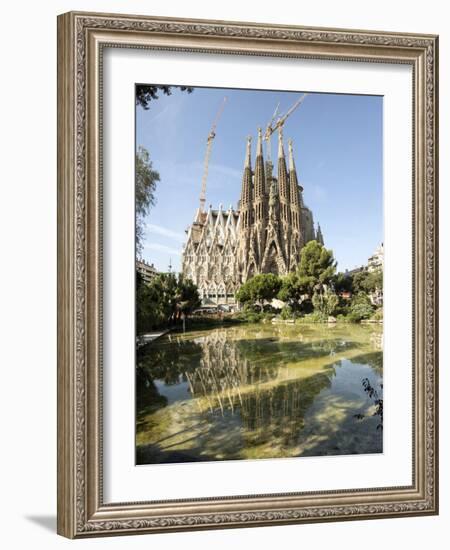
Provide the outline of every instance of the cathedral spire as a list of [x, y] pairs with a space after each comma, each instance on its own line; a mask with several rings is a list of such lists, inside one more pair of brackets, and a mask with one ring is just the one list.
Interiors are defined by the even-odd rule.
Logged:
[[242, 183], [240, 205], [240, 209], [242, 221], [241, 223], [243, 229], [247, 229], [251, 225], [252, 217], [252, 196], [253, 192], [252, 187], [252, 177], [251, 152], [251, 136], [248, 136], [247, 140], [246, 153]]
[[257, 152], [256, 154], [258, 156], [256, 157], [261, 156], [261, 157], [263, 156], [262, 139], [262, 130], [259, 126], [258, 131]]
[[265, 230], [267, 219], [268, 209], [267, 198], [265, 189], [266, 183], [262, 143], [262, 130], [258, 127], [258, 137], [256, 155], [254, 179], [254, 193], [253, 214], [253, 220], [255, 225], [254, 236], [254, 248], [258, 265], [260, 265], [262, 251], [264, 247], [266, 234]]
[[283, 131], [281, 126], [279, 127], [278, 140], [278, 159], [285, 159], [284, 149], [283, 142]]
[[290, 198], [291, 204], [296, 206], [300, 204], [300, 199], [299, 195], [302, 189], [299, 185], [295, 165], [293, 149], [293, 143], [292, 139], [288, 139], [289, 157], [289, 170], [290, 192]]
[[288, 139], [289, 159], [289, 175], [290, 197], [291, 219], [292, 228], [300, 235], [301, 229], [301, 207], [302, 203], [301, 194], [302, 188], [299, 186], [297, 176], [295, 165], [293, 149], [293, 143], [292, 139]]
[[282, 126], [279, 130], [278, 166], [278, 185], [280, 201], [281, 214], [281, 218], [286, 229], [290, 224], [290, 188], [283, 143], [283, 139]]
[[[263, 154], [262, 143], [262, 132], [261, 128], [258, 128], [258, 137], [256, 153], [255, 169], [254, 182], [254, 195], [255, 201], [262, 200], [265, 194], [265, 175]], [[264, 216], [263, 205], [258, 206], [256, 219], [262, 219]]]
[[291, 199], [291, 203], [298, 204], [301, 209], [303, 206], [303, 200], [302, 196], [303, 188], [299, 183], [295, 164], [293, 148], [293, 140], [289, 139], [288, 143], [289, 151], [289, 175], [290, 185]]
[[318, 222], [317, 226], [316, 237], [316, 241], [322, 245], [324, 245], [324, 241], [323, 236], [320, 225]]
[[292, 173], [296, 172], [294, 157], [293, 150], [293, 143], [292, 139], [289, 139], [288, 141], [289, 155], [289, 169], [290, 173]]
[[250, 168], [251, 170], [251, 145], [252, 137], [249, 135], [247, 138], [246, 154], [244, 166], [244, 170], [246, 168]]

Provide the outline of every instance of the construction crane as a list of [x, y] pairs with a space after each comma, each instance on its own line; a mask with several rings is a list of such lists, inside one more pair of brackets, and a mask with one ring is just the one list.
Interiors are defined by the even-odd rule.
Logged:
[[204, 163], [204, 168], [200, 196], [200, 213], [203, 213], [205, 208], [207, 177], [208, 179], [209, 162], [212, 146], [213, 141], [216, 135], [216, 130], [217, 124], [220, 118], [226, 103], [228, 97], [224, 97], [224, 98], [218, 110], [207, 139], [207, 145]]
[[289, 116], [296, 110], [305, 99], [309, 95], [305, 93], [296, 101], [286, 113], [278, 118], [274, 124], [274, 122], [278, 113], [279, 103], [277, 106], [271, 120], [267, 125], [264, 138], [266, 142], [266, 152], [267, 160], [271, 163], [271, 136], [277, 129], [281, 129]]
[[271, 119], [267, 125], [264, 137], [267, 143], [266, 150], [267, 148], [267, 161], [271, 162], [271, 136], [274, 131], [274, 129], [273, 125], [275, 120], [277, 116], [280, 103], [278, 103], [274, 112]]

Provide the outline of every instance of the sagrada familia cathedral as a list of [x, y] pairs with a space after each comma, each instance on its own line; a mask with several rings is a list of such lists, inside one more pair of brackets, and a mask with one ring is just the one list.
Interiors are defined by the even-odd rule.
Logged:
[[289, 153], [288, 165], [285, 156], [282, 128], [279, 128], [277, 178], [273, 174], [273, 165], [270, 160], [264, 161], [261, 130], [259, 128], [254, 168], [251, 157], [251, 137], [248, 138], [240, 198], [237, 211], [231, 207], [227, 210], [209, 208], [206, 212], [199, 208], [192, 223], [187, 232], [187, 241], [183, 251], [182, 266], [183, 275], [193, 281], [198, 287], [204, 305], [235, 304], [235, 293], [243, 283], [256, 274], [269, 273], [284, 275], [295, 270], [299, 262], [301, 249], [308, 241], [315, 240], [323, 244], [323, 237], [319, 224], [316, 231], [311, 210], [304, 204], [302, 195], [303, 189], [298, 182], [294, 159], [292, 141], [288, 143]]

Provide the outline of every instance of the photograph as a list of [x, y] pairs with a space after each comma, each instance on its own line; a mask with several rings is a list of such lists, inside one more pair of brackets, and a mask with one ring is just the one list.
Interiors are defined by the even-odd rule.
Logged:
[[383, 453], [383, 96], [323, 93], [306, 90], [295, 91], [201, 87], [160, 83], [138, 83], [135, 88], [135, 249], [136, 253], [135, 312], [136, 357], [135, 362], [135, 457], [136, 465], [372, 454]]

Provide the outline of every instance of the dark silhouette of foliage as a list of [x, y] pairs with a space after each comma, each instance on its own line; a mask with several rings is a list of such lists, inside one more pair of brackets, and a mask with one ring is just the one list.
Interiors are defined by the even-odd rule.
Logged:
[[158, 99], [159, 97], [158, 92], [162, 92], [164, 94], [168, 96], [172, 94], [172, 89], [177, 88], [188, 93], [192, 93], [193, 89], [192, 87], [184, 86], [153, 85], [146, 84], [136, 84], [136, 105], [141, 107], [147, 111], [150, 107], [150, 102]]
[[136, 250], [138, 254], [142, 251], [142, 241], [144, 230], [145, 219], [150, 209], [156, 202], [155, 193], [156, 185], [160, 180], [160, 176], [158, 172], [154, 170], [151, 162], [149, 153], [144, 147], [140, 146], [136, 154], [135, 163], [135, 213], [136, 219], [135, 223], [136, 241]]
[[201, 302], [196, 285], [189, 279], [170, 273], [162, 273], [153, 278], [149, 283], [143, 283], [141, 276], [137, 273], [136, 296], [136, 318], [137, 334], [141, 334], [155, 329], [169, 326], [179, 320], [182, 313], [186, 316], [191, 314], [193, 310], [200, 306]]

